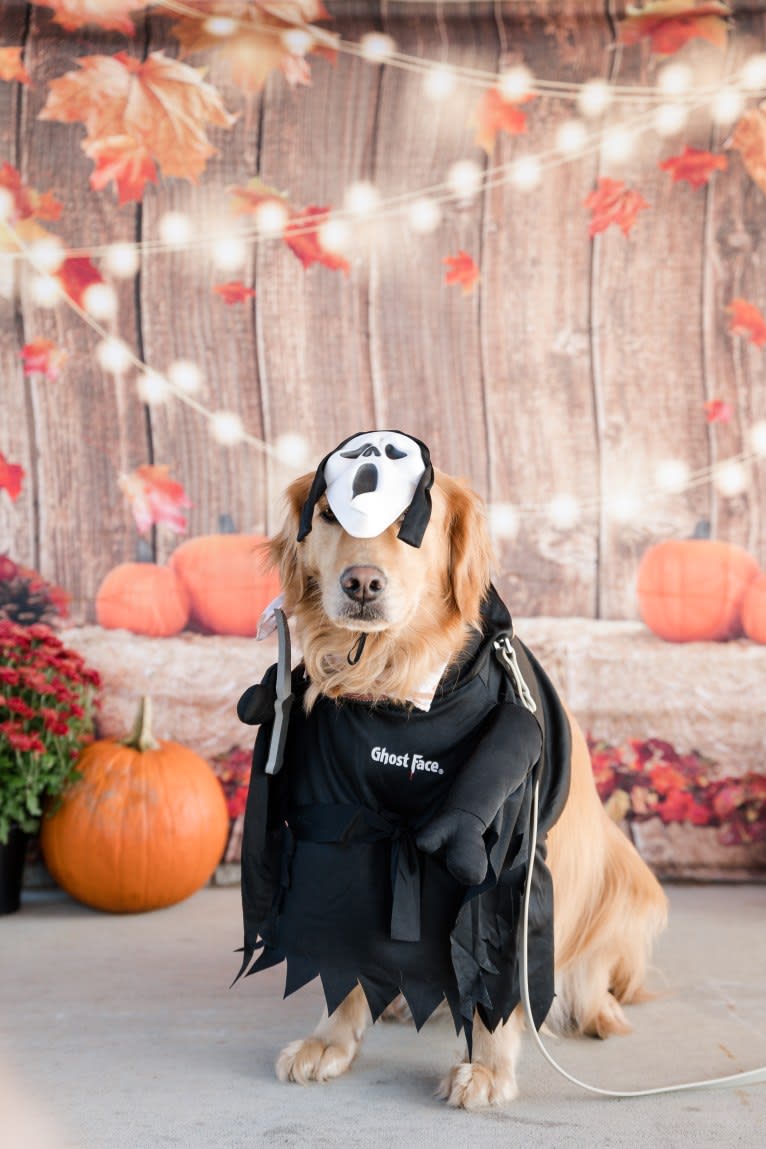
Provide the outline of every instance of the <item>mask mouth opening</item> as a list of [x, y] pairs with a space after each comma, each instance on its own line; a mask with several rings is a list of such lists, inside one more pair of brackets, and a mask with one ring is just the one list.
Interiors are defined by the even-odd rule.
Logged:
[[367, 463], [360, 466], [356, 472], [353, 480], [352, 491], [352, 498], [356, 498], [360, 495], [376, 492], [378, 485], [378, 470], [375, 464]]

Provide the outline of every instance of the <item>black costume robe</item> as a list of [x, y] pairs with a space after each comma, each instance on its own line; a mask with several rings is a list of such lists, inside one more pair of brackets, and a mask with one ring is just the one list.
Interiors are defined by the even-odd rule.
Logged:
[[[513, 633], [508, 611], [492, 587], [482, 609], [483, 633], [475, 635], [439, 684], [429, 712], [399, 705], [319, 698], [308, 716], [300, 704], [307, 685], [301, 665], [291, 675], [296, 701], [290, 717], [283, 768], [276, 776], [264, 774], [272, 725], [264, 721], [256, 741], [243, 835], [242, 870], [244, 937], [242, 975], [257, 949], [263, 949], [249, 974], [287, 960], [285, 997], [319, 975], [330, 1014], [359, 982], [375, 1019], [401, 991], [419, 1028], [445, 996], [458, 1029], [465, 1028], [469, 1041], [475, 1009], [490, 1030], [506, 1020], [520, 999], [518, 951], [522, 901], [530, 849], [530, 819], [533, 785], [540, 778], [540, 816], [530, 915], [530, 992], [535, 1023], [541, 1025], [553, 999], [553, 898], [550, 874], [545, 864], [545, 834], [561, 813], [569, 787], [570, 735], [568, 721], [548, 677], [517, 638], [512, 640], [525, 680], [538, 707], [535, 718], [520, 702], [509, 674], [493, 650], [494, 640]], [[474, 864], [476, 841], [484, 854], [485, 878], [472, 884], [453, 875]], [[255, 691], [270, 702], [276, 674], [273, 666]], [[452, 841], [434, 851], [439, 826], [453, 832]]]

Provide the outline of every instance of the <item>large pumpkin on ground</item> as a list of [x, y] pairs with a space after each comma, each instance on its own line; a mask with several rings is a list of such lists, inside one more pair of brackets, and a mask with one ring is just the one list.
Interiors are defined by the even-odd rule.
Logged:
[[148, 911], [174, 904], [189, 896], [207, 882], [222, 856], [230, 827], [223, 789], [208, 762], [189, 749], [171, 741], [154, 741], [149, 728], [150, 699], [143, 699], [132, 736], [123, 743], [109, 738], [94, 742], [83, 751], [76, 766], [83, 777], [65, 793], [57, 812], [42, 818], [41, 845], [46, 864], [56, 882], [74, 898], [96, 908], [116, 912]]
[[744, 596], [749, 583], [756, 577], [759, 568], [756, 560], [741, 547], [716, 540], [696, 538], [685, 540], [668, 540], [648, 549], [639, 565], [637, 589], [642, 618], [648, 627], [661, 638], [675, 642], [725, 640], [742, 634], [740, 616]]
[[256, 634], [259, 619], [264, 609], [280, 591], [278, 573], [271, 568], [264, 536], [233, 533], [220, 533], [187, 540], [179, 546], [170, 558], [169, 564], [187, 588], [191, 603], [191, 620], [203, 629], [225, 635], [252, 636]]
[[744, 597], [742, 611], [742, 623], [745, 634], [755, 642], [766, 644], [766, 573], [760, 575], [749, 584]]
[[107, 573], [97, 593], [96, 600], [97, 621], [104, 628], [122, 628], [137, 634], [164, 637], [175, 635], [183, 629], [189, 619], [190, 601], [187, 589], [172, 569], [141, 561], [120, 564]]

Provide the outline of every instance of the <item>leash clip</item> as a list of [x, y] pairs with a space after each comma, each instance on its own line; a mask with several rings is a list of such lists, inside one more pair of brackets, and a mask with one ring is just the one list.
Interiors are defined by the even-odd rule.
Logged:
[[493, 646], [499, 660], [505, 667], [511, 677], [522, 704], [532, 713], [536, 713], [537, 706], [527, 684], [522, 675], [515, 650], [508, 635], [504, 635], [494, 641]]

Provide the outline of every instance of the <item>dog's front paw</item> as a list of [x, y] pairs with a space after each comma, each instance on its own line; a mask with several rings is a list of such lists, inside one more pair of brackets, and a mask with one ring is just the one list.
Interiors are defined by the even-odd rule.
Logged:
[[275, 1065], [276, 1075], [281, 1082], [293, 1082], [304, 1085], [311, 1081], [324, 1082], [341, 1075], [350, 1067], [358, 1049], [358, 1043], [350, 1043], [346, 1045], [328, 1043], [318, 1037], [310, 1037], [292, 1042], [281, 1051]]
[[517, 1087], [512, 1071], [493, 1070], [481, 1064], [465, 1062], [454, 1066], [441, 1083], [436, 1095], [446, 1101], [449, 1106], [471, 1110], [489, 1107], [502, 1107], [517, 1097]]

